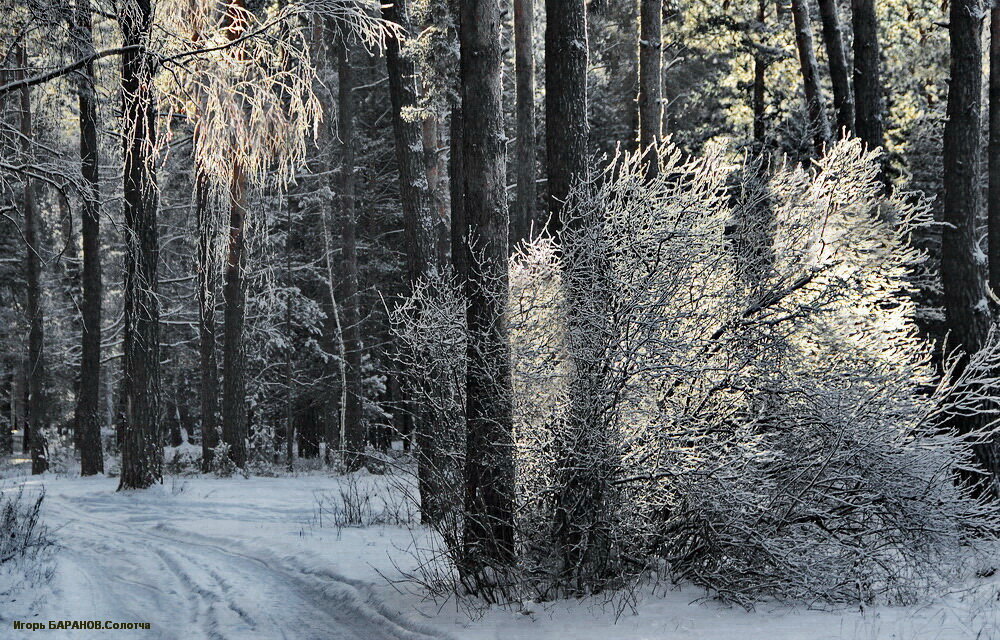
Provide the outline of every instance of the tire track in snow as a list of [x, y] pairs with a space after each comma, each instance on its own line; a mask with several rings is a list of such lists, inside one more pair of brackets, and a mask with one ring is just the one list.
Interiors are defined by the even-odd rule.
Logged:
[[[220, 539], [174, 529], [165, 524], [163, 514], [137, 513], [130, 519], [129, 508], [142, 509], [147, 505], [122, 503], [120, 510], [97, 508], [84, 510], [62, 497], [50, 495], [46, 502], [51, 521], [67, 523], [60, 530], [60, 543], [71, 562], [85, 574], [91, 594], [105, 590], [110, 595], [91, 602], [91, 607], [110, 608], [116, 619], [154, 622], [154, 634], [144, 636], [169, 640], [201, 637], [210, 640], [250, 639], [279, 640], [428, 640], [444, 638], [384, 606], [365, 582], [347, 579], [328, 569], [311, 567], [295, 556], [279, 557], [264, 549], [252, 549], [237, 541]], [[128, 578], [123, 573], [130, 565], [136, 565]], [[92, 619], [97, 611], [82, 618]]]

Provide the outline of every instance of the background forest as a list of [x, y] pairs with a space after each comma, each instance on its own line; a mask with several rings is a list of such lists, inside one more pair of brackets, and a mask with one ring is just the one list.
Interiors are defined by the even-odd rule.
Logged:
[[996, 415], [1000, 337], [991, 330], [1000, 282], [1000, 10], [984, 0], [545, 0], [396, 0], [390, 5], [367, 0], [0, 0], [0, 454], [21, 446], [33, 470], [116, 475], [122, 489], [144, 489], [177, 472], [258, 475], [315, 469], [413, 474], [421, 519], [440, 536], [440, 556], [422, 567], [429, 589], [455, 589], [499, 603], [621, 588], [654, 567], [748, 607], [761, 598], [911, 602], [956, 574], [967, 554], [998, 531]]

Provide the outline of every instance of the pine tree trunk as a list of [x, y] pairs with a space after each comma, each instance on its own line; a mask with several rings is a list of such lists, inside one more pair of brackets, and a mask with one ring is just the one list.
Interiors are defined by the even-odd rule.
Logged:
[[199, 331], [200, 383], [199, 389], [202, 445], [202, 470], [207, 473], [212, 469], [214, 452], [219, 443], [218, 370], [216, 308], [217, 281], [216, 272], [217, 265], [214, 256], [214, 244], [217, 228], [209, 200], [209, 180], [197, 166], [196, 160], [195, 175], [196, 203], [199, 232], [198, 276]]
[[[416, 85], [412, 62], [400, 55], [398, 39], [390, 39], [387, 44], [386, 57], [389, 79], [389, 86], [404, 225], [408, 287], [411, 292], [419, 278], [427, 276], [440, 257], [439, 240], [432, 210], [440, 204], [434, 194], [440, 181], [437, 152], [436, 118], [430, 114], [420, 124], [403, 120], [403, 110], [416, 105]], [[439, 501], [443, 490], [436, 481], [438, 439], [433, 432], [434, 425], [417, 401], [409, 401], [403, 410], [413, 416], [419, 448], [417, 463], [422, 522], [435, 522], [442, 514]], [[409, 29], [409, 18], [406, 1], [399, 1], [382, 9], [385, 17]], [[416, 152], [422, 147], [423, 158]]]
[[[432, 235], [432, 226], [429, 221], [427, 181], [423, 159], [418, 151], [422, 145], [422, 137], [419, 123], [406, 121], [403, 116], [404, 111], [416, 105], [416, 86], [412, 61], [401, 55], [399, 38], [388, 38], [386, 45], [386, 56], [396, 157], [399, 173], [399, 183], [401, 207], [403, 213], [404, 237], [408, 283], [412, 287], [417, 279], [425, 275], [433, 258], [436, 240]], [[383, 6], [383, 17], [400, 25], [405, 29], [409, 30], [409, 18], [406, 0], [397, 0]]]
[[229, 447], [229, 455], [236, 466], [242, 469], [246, 464], [246, 445], [247, 429], [245, 356], [244, 334], [246, 293], [244, 280], [245, 262], [245, 241], [247, 206], [247, 177], [240, 165], [234, 166], [230, 186], [230, 209], [228, 251], [224, 281], [223, 377], [222, 420], [222, 439]]
[[[945, 223], [942, 234], [941, 269], [946, 325], [950, 333], [950, 346], [972, 353], [982, 347], [989, 329], [990, 320], [987, 299], [987, 275], [985, 267], [977, 261], [978, 248], [977, 219], [980, 212], [980, 191], [982, 54], [981, 31], [983, 9], [979, 0], [951, 0], [950, 11], [951, 58], [947, 113], [943, 144], [944, 189], [943, 206]], [[987, 443], [976, 446], [977, 457], [984, 468], [996, 476], [998, 470], [994, 444]], [[974, 416], [956, 421], [957, 429], [966, 430], [980, 427], [981, 420]]]
[[464, 282], [468, 271], [466, 263], [465, 235], [467, 228], [464, 211], [465, 193], [464, 158], [463, 140], [464, 124], [461, 104], [452, 106], [449, 121], [450, 145], [449, 154], [450, 224], [451, 255], [452, 265], [459, 282]]
[[159, 424], [160, 361], [159, 354], [159, 309], [157, 293], [158, 238], [156, 221], [158, 204], [154, 157], [156, 111], [152, 91], [153, 59], [144, 47], [149, 37], [152, 19], [150, 0], [127, 0], [121, 5], [119, 17], [125, 45], [141, 47], [122, 54], [122, 105], [123, 121], [125, 265], [124, 299], [125, 315], [124, 361], [122, 403], [123, 408], [120, 489], [144, 489], [162, 479], [162, 451]]
[[545, 65], [546, 151], [547, 151], [549, 230], [552, 237], [558, 238], [562, 223], [560, 215], [561, 209], [573, 183], [587, 175], [589, 160], [587, 144], [589, 134], [586, 78], [588, 61], [586, 19], [586, 10], [583, 0], [546, 0]]
[[1000, 295], [1000, 6], [991, 9], [990, 32], [990, 58], [989, 95], [988, 182], [988, 249], [989, 285], [995, 295]]
[[[658, 143], [661, 139], [663, 112], [662, 87], [662, 0], [641, 0], [640, 7], [639, 62], [639, 137], [640, 149], [645, 152], [649, 147]], [[651, 179], [658, 173], [658, 163], [655, 155], [650, 155], [647, 164], [647, 176]]]
[[822, 155], [831, 135], [820, 85], [818, 66], [814, 46], [808, 0], [792, 0], [791, 4], [795, 33], [797, 50], [799, 58], [810, 130], [816, 155]]
[[880, 68], [877, 18], [875, 11], [875, 0], [852, 0], [853, 49], [854, 55], [854, 86], [856, 98], [855, 133], [871, 150], [884, 145], [884, 117]]
[[346, 470], [354, 470], [364, 466], [364, 429], [362, 409], [360, 316], [359, 309], [354, 166], [355, 160], [353, 76], [350, 55], [350, 44], [342, 43], [338, 48], [338, 131], [341, 144], [340, 199], [342, 220], [343, 298], [343, 334], [346, 368], [343, 440], [341, 444], [344, 454]]
[[[7, 406], [9, 422], [8, 428], [0, 429], [0, 455], [5, 455], [14, 453], [13, 448], [13, 431], [17, 429], [16, 405], [15, 401], [16, 385], [16, 366], [12, 361], [9, 371], [4, 372], [5, 383], [8, 385], [8, 393], [9, 401]], [[2, 74], [0, 74], [0, 80], [3, 80]]]
[[[767, 62], [763, 52], [756, 51], [754, 57], [754, 75], [752, 91], [753, 137], [758, 152], [763, 150], [766, 137], [766, 76]], [[757, 20], [763, 30], [766, 19], [769, 0], [758, 0], [758, 7]]]
[[464, 570], [475, 572], [486, 567], [509, 567], [514, 560], [513, 519], [514, 482], [510, 346], [506, 313], [508, 290], [508, 247], [509, 219], [505, 184], [506, 168], [501, 76], [502, 62], [500, 10], [499, 0], [467, 0], [462, 3], [460, 25], [462, 108], [462, 172], [464, 180], [463, 230], [466, 276], [464, 281], [467, 304], [468, 352], [466, 383], [466, 426]]
[[[104, 471], [102, 444], [100, 435], [101, 319], [103, 293], [100, 250], [100, 189], [96, 102], [94, 91], [94, 69], [92, 63], [85, 66], [79, 84], [80, 153], [83, 182], [81, 227], [83, 251], [82, 290], [82, 348], [79, 389], [75, 414], [76, 430], [81, 459], [81, 475], [93, 475]], [[76, 0], [75, 27], [82, 53], [86, 55], [93, 51], [90, 0]]]
[[285, 279], [286, 283], [285, 326], [286, 339], [288, 343], [285, 356], [285, 429], [284, 438], [286, 461], [286, 470], [290, 472], [294, 471], [293, 445], [294, 441], [293, 407], [294, 389], [293, 362], [293, 348], [292, 297], [293, 281], [291, 261], [293, 225], [292, 208], [296, 201], [288, 196], [286, 205]]
[[516, 171], [517, 187], [510, 239], [510, 249], [519, 241], [528, 240], [536, 224], [537, 193], [536, 176], [536, 135], [534, 94], [535, 90], [534, 35], [534, 0], [514, 0], [515, 85], [516, 139]]
[[855, 105], [850, 83], [849, 72], [843, 37], [843, 30], [836, 0], [818, 0], [823, 35], [830, 73], [837, 128], [836, 137], [845, 136], [850, 137], [853, 131], [855, 118]]
[[[22, 231], [25, 243], [26, 255], [25, 263], [26, 291], [25, 313], [29, 322], [28, 347], [28, 391], [26, 435], [31, 455], [33, 475], [43, 473], [48, 469], [47, 448], [43, 431], [46, 422], [44, 390], [44, 319], [41, 304], [41, 267], [38, 214], [35, 199], [33, 180], [25, 176], [23, 194], [24, 223]], [[21, 151], [26, 162], [32, 152], [32, 121], [30, 88], [26, 86], [20, 90], [20, 129]], [[19, 79], [23, 79], [28, 65], [27, 51], [22, 43], [19, 47]]]

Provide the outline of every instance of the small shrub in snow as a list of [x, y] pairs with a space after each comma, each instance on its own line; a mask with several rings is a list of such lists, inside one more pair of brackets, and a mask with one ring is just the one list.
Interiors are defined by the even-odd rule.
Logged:
[[213, 474], [217, 477], [222, 478], [231, 477], [237, 473], [242, 473], [244, 477], [248, 477], [247, 472], [239, 468], [232, 459], [230, 455], [231, 446], [222, 440], [221, 429], [219, 429], [218, 444], [213, 450], [211, 469]]
[[[576, 188], [568, 202], [561, 250], [543, 237], [512, 258], [508, 318], [511, 330], [517, 477], [518, 567], [505, 589], [513, 600], [527, 594], [544, 598], [625, 586], [665, 560], [675, 578], [691, 581], [745, 607], [768, 597], [830, 602], [910, 601], [955, 574], [968, 544], [1000, 526], [996, 505], [982, 503], [955, 480], [957, 470], [975, 465], [971, 447], [988, 432], [960, 436], [949, 428], [952, 415], [996, 414], [1000, 338], [996, 337], [960, 371], [958, 354], [949, 358], [946, 376], [937, 376], [929, 361], [932, 347], [917, 335], [912, 277], [925, 258], [908, 243], [913, 230], [927, 221], [927, 207], [908, 194], [881, 195], [876, 162], [855, 140], [838, 143], [811, 169], [734, 161], [723, 148], [710, 149], [703, 159], [686, 159], [668, 144], [659, 150], [659, 177], [649, 180], [638, 155], [623, 155], [602, 175]], [[396, 314], [396, 332], [420, 374], [433, 370], [434, 388], [414, 395], [432, 433], [459, 441], [464, 394], [464, 304], [455, 288], [435, 281]], [[436, 463], [451, 513], [460, 513], [460, 459]], [[437, 525], [454, 561], [461, 557], [461, 521], [444, 519]]]
[[316, 492], [315, 521], [319, 527], [332, 526], [338, 528], [383, 525], [404, 526], [413, 522], [416, 511], [412, 502], [406, 498], [405, 494], [395, 490], [391, 483], [387, 483], [384, 476], [352, 473], [340, 476], [337, 491]]
[[39, 518], [45, 491], [40, 492], [32, 498], [24, 493], [23, 486], [16, 490], [8, 489], [0, 490], [0, 596], [12, 596], [25, 587], [46, 582], [51, 577], [48, 559], [52, 545], [47, 529]]

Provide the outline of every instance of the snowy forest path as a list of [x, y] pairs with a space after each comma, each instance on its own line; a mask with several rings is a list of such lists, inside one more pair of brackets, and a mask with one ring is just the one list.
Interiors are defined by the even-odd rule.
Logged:
[[[296, 555], [283, 557], [245, 544], [242, 540], [173, 527], [172, 522], [185, 518], [234, 517], [221, 511], [219, 502], [191, 506], [192, 513], [184, 513], [185, 506], [169, 500], [169, 506], [124, 495], [93, 494], [69, 497], [50, 493], [46, 500], [46, 520], [55, 527], [59, 564], [55, 582], [56, 596], [46, 612], [49, 619], [151, 622], [152, 631], [120, 633], [142, 638], [223, 640], [236, 639], [283, 640], [428, 640], [441, 637], [385, 606], [364, 581], [351, 580], [321, 566], [312, 566]], [[235, 503], [233, 511], [240, 515], [248, 505]]]

